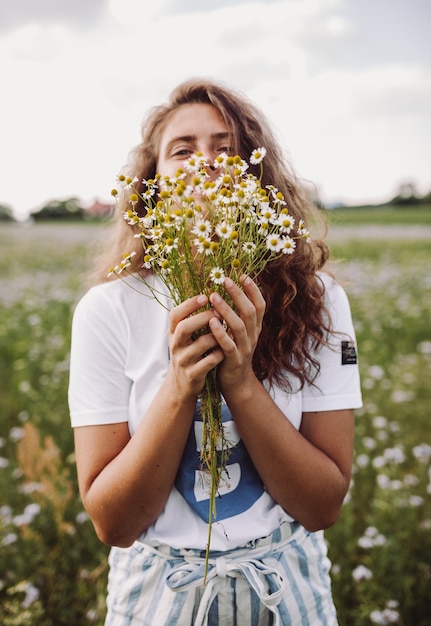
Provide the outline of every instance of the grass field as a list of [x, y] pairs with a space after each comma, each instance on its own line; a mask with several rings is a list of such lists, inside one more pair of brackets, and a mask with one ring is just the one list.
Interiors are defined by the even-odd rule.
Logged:
[[377, 206], [353, 207], [340, 208], [335, 210], [329, 210], [325, 212], [328, 220], [331, 224], [350, 225], [366, 224], [394, 226], [395, 225], [431, 225], [431, 205], [410, 205], [408, 206], [381, 205]]
[[[338, 523], [328, 533], [334, 591], [341, 626], [363, 626], [371, 624], [397, 624], [401, 626], [431, 626], [429, 603], [431, 596], [431, 448], [429, 423], [431, 407], [431, 225], [429, 221], [383, 222], [368, 210], [342, 219], [344, 212], [331, 212], [332, 270], [343, 283], [350, 299], [358, 337], [364, 406], [357, 414], [356, 449], [352, 484]], [[107, 548], [99, 543], [77, 495], [72, 436], [67, 411], [67, 391], [70, 326], [73, 305], [84, 289], [83, 278], [92, 254], [94, 241], [104, 232], [104, 225], [44, 225], [29, 227], [0, 224], [0, 546], [0, 623], [5, 626], [99, 626], [103, 623]], [[404, 229], [419, 224], [419, 231]]]

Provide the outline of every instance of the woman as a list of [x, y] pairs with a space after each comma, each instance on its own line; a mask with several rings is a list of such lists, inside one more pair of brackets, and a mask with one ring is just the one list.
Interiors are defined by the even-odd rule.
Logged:
[[[239, 286], [227, 278], [223, 285], [236, 310], [217, 294], [199, 294], [166, 312], [156, 300], [142, 296], [121, 280], [106, 280], [106, 272], [125, 252], [135, 248], [138, 268], [142, 263], [142, 246], [121, 216], [106, 258], [100, 265], [99, 283], [87, 292], [76, 308], [73, 325], [69, 397], [81, 496], [100, 539], [111, 546], [106, 626], [217, 624], [259, 625], [336, 624], [323, 531], [336, 521], [349, 485], [353, 451], [354, 409], [362, 405], [350, 309], [344, 291], [323, 269], [328, 253], [324, 242], [299, 240], [294, 254], [270, 262], [257, 282], [244, 275]], [[291, 216], [304, 219], [313, 209], [286, 164], [271, 129], [260, 112], [242, 95], [210, 80], [190, 80], [175, 89], [168, 104], [152, 109], [143, 127], [142, 142], [132, 154], [131, 171], [139, 180], [153, 178], [157, 172], [171, 177], [190, 155], [200, 150], [210, 163], [221, 153], [239, 154], [247, 161], [255, 147], [266, 147], [262, 185], [273, 184], [284, 194]], [[207, 496], [199, 486], [199, 417], [195, 407], [207, 374], [216, 365], [232, 447], [227, 470], [234, 476], [217, 502], [217, 516], [213, 525], [208, 575], [203, 585], [204, 558], [207, 541]]]

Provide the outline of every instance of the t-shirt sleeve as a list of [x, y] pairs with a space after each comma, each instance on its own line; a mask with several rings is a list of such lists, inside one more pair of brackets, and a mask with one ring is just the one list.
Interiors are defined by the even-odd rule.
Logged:
[[69, 387], [68, 397], [71, 422], [73, 427], [106, 424], [128, 421], [128, 407], [131, 382], [126, 374], [127, 344], [127, 324], [120, 307], [114, 305], [103, 287], [95, 287], [85, 294], [78, 304], [74, 312], [72, 326]]
[[325, 277], [325, 284], [326, 302], [332, 325], [332, 331], [327, 345], [321, 347], [316, 355], [320, 365], [320, 370], [312, 385], [306, 385], [303, 390], [303, 412], [360, 408], [362, 404], [356, 340], [348, 298], [343, 288], [331, 278]]

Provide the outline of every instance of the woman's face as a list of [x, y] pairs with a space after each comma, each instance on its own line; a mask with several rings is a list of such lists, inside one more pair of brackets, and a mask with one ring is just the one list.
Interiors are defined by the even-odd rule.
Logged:
[[156, 170], [160, 175], [173, 177], [182, 165], [193, 153], [201, 152], [211, 165], [215, 157], [223, 152], [231, 153], [233, 140], [222, 117], [216, 108], [209, 104], [197, 103], [183, 104], [173, 113], [161, 135], [159, 153]]

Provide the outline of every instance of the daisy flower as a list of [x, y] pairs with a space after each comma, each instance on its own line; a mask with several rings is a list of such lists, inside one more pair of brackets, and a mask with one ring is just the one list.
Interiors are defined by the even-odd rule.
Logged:
[[224, 283], [225, 277], [224, 271], [221, 267], [216, 267], [211, 270], [210, 274], [210, 278], [214, 283], [220, 285]]
[[199, 172], [208, 165], [207, 161], [202, 153], [195, 153], [188, 158], [184, 163], [185, 169], [189, 172], [197, 173]]
[[178, 238], [172, 239], [174, 238], [167, 238], [165, 242], [164, 253], [168, 253], [175, 249], [178, 249]]
[[254, 150], [253, 151], [250, 158], [250, 163], [254, 165], [260, 164], [264, 158], [266, 154], [266, 150], [263, 146], [259, 148]]
[[277, 222], [280, 227], [280, 231], [285, 233], [289, 233], [292, 229], [293, 228], [295, 223], [295, 219], [293, 217], [286, 213], [281, 213], [278, 218]]
[[242, 250], [247, 253], [250, 254], [251, 254], [255, 251], [256, 247], [256, 245], [254, 242], [250, 241], [247, 241], [242, 243]]
[[199, 237], [194, 239], [193, 243], [196, 247], [199, 254], [203, 254], [208, 255], [212, 254], [213, 250], [211, 246], [211, 241], [212, 240], [207, 237], [203, 236], [199, 236]]
[[226, 221], [225, 220], [216, 226], [216, 234], [221, 238], [225, 239], [229, 239], [231, 233], [233, 229], [231, 225]]
[[308, 240], [310, 239], [310, 235], [309, 230], [305, 228], [304, 221], [303, 219], [300, 219], [297, 232], [300, 237], [305, 239]]
[[273, 252], [278, 252], [280, 251], [281, 243], [280, 235], [276, 233], [273, 233], [266, 236], [266, 245], [267, 249]]
[[259, 219], [261, 223], [271, 223], [273, 224], [277, 222], [276, 214], [274, 209], [268, 203], [267, 206], [264, 206], [259, 213]]
[[292, 237], [286, 236], [282, 238], [280, 242], [280, 246], [279, 251], [280, 249], [283, 254], [289, 254], [289, 255], [293, 253], [296, 247], [296, 241], [291, 238]]
[[216, 168], [223, 168], [226, 166], [226, 162], [228, 157], [228, 153], [223, 152], [218, 155], [214, 160], [213, 165]]
[[199, 236], [203, 236], [210, 235], [212, 231], [212, 226], [210, 221], [205, 219], [199, 218], [198, 218], [192, 230], [192, 233]]

